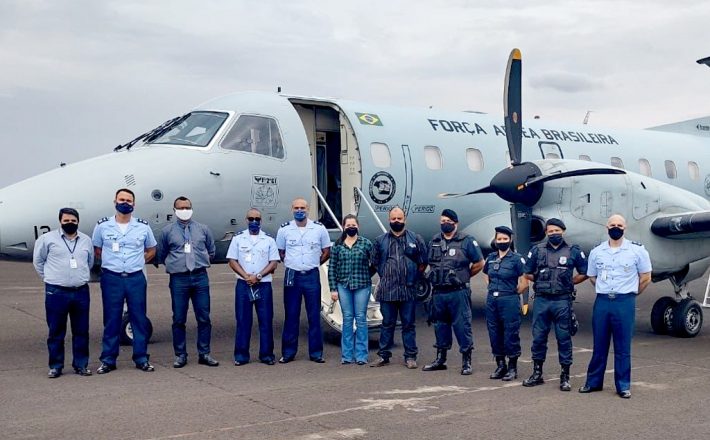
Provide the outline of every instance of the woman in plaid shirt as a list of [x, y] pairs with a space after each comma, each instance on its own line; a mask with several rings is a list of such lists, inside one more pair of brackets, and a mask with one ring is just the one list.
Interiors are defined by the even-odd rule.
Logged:
[[[370, 296], [372, 271], [370, 265], [373, 248], [372, 242], [358, 234], [359, 225], [356, 215], [349, 214], [343, 218], [343, 233], [332, 248], [329, 263], [329, 284], [332, 300], [340, 302], [343, 318], [341, 342], [341, 364], [350, 364], [355, 362], [359, 365], [365, 365], [368, 360], [368, 332], [366, 314]], [[354, 332], [353, 321], [358, 329]]]

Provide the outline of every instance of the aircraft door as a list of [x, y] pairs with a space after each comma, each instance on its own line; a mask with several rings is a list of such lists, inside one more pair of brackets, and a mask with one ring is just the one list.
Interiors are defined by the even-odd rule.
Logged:
[[564, 155], [559, 144], [555, 142], [545, 141], [539, 141], [538, 144], [540, 151], [542, 159], [564, 159]]

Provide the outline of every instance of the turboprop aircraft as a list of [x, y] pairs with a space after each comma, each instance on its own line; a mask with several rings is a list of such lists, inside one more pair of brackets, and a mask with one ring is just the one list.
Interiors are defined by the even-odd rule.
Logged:
[[[520, 58], [508, 63], [506, 119], [479, 113], [407, 108], [337, 99], [257, 92], [237, 93], [215, 98], [100, 156], [64, 166], [0, 189], [0, 259], [31, 261], [35, 239], [57, 225], [56, 212], [67, 205], [81, 213], [81, 231], [90, 234], [97, 219], [112, 214], [115, 189], [127, 187], [136, 193], [136, 215], [148, 221], [155, 233], [173, 219], [172, 201], [181, 194], [192, 198], [196, 220], [209, 225], [218, 241], [217, 261], [223, 261], [232, 235], [246, 227], [244, 216], [250, 206], [263, 211], [263, 229], [274, 235], [280, 224], [292, 217], [290, 206], [296, 196], [310, 199], [310, 217], [324, 222], [334, 239], [340, 232], [339, 218], [348, 213], [358, 213], [363, 234], [371, 238], [383, 232], [389, 209], [398, 205], [407, 213], [407, 227], [428, 238], [439, 231], [439, 212], [448, 206], [459, 212], [459, 229], [476, 237], [483, 248], [489, 248], [494, 226], [511, 223], [511, 207], [520, 247], [542, 241], [544, 220], [554, 215], [567, 223], [567, 240], [580, 245], [586, 252], [606, 238], [605, 221], [611, 213], [620, 213], [628, 219], [627, 237], [644, 244], [652, 257], [654, 282], [670, 281], [673, 293], [658, 300], [651, 313], [654, 331], [682, 336], [696, 336], [702, 325], [702, 309], [687, 290], [687, 283], [702, 276], [710, 265], [710, 117], [642, 130], [599, 129], [588, 125], [571, 126], [536, 120], [523, 125], [520, 109]], [[342, 320], [323, 281], [322, 317], [337, 330]], [[374, 301], [368, 312], [369, 326], [378, 327], [382, 318]], [[443, 199], [440, 193], [461, 194], [473, 188], [482, 188], [469, 198]], [[511, 87], [510, 72], [519, 72]], [[325, 282], [327, 267], [320, 274]]]

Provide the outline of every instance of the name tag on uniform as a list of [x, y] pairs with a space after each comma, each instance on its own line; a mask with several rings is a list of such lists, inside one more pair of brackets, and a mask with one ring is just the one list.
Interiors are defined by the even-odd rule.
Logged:
[[77, 269], [78, 267], [77, 260], [72, 256], [70, 260], [70, 268], [73, 269]]
[[120, 249], [119, 244], [118, 242], [113, 242], [112, 245], [112, 251], [115, 252], [119, 252]]
[[601, 279], [605, 281], [607, 280], [607, 275], [608, 277], [607, 270], [602, 270], [601, 275]]
[[248, 263], [252, 261], [252, 255], [249, 251], [249, 253], [246, 253], [244, 257], [244, 261]]
[[184, 248], [184, 253], [191, 253], [191, 244], [189, 243], [185, 243]]

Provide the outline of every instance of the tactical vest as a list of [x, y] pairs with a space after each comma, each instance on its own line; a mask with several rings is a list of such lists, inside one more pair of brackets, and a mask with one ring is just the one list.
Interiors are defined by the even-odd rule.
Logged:
[[470, 262], [463, 250], [464, 241], [467, 235], [457, 233], [452, 239], [447, 242], [442, 236], [442, 234], [438, 234], [431, 242], [428, 256], [431, 269], [428, 276], [429, 280], [435, 288], [448, 288], [463, 287], [470, 281]]
[[570, 257], [571, 253], [571, 247], [565, 243], [556, 249], [550, 249], [546, 243], [541, 243], [536, 246], [538, 250], [537, 255], [537, 270], [535, 275], [534, 290], [538, 293], [558, 295], [567, 294], [571, 294], [574, 290], [573, 276], [574, 270], [574, 263]]

